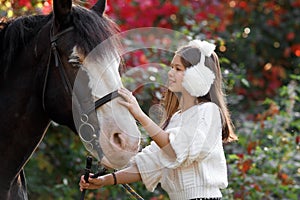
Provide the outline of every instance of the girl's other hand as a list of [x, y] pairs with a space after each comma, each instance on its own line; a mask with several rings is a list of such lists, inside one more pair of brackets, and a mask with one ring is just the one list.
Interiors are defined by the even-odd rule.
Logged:
[[120, 88], [118, 91], [118, 93], [124, 98], [121, 100], [119, 100], [119, 103], [127, 108], [129, 111], [134, 117], [134, 118], [138, 120], [144, 113], [143, 112], [138, 103], [136, 99], [130, 91], [125, 88]]

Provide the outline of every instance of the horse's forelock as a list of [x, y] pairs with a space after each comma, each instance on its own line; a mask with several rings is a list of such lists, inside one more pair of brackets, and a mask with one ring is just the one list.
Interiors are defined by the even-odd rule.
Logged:
[[[88, 10], [82, 7], [78, 6], [74, 6], [72, 16], [73, 14], [73, 19], [74, 25], [76, 29], [80, 36], [76, 41], [79, 47], [83, 49], [86, 54], [92, 50], [98, 45], [102, 42], [114, 35], [119, 33], [117, 25], [111, 20], [104, 16], [100, 16], [95, 12], [91, 10]], [[110, 39], [112, 51], [120, 48], [120, 43], [119, 38], [115, 37], [112, 39]], [[81, 39], [84, 38], [84, 40]]]

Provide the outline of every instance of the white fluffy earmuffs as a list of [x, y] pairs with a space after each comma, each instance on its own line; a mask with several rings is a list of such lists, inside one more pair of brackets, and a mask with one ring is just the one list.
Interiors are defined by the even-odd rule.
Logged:
[[213, 52], [214, 51], [216, 46], [213, 44], [206, 41], [196, 40], [194, 40], [189, 42], [189, 46], [199, 47], [201, 54], [200, 62], [197, 64], [186, 69], [183, 79], [182, 85], [191, 95], [197, 97], [206, 95], [209, 91], [214, 81], [215, 77], [215, 75], [212, 70], [211, 70], [206, 66], [205, 65], [205, 56], [210, 57]]

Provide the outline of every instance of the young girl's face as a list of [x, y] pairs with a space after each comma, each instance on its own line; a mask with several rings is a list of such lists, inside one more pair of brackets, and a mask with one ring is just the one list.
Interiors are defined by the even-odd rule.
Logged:
[[183, 90], [183, 88], [182, 83], [185, 70], [185, 68], [181, 62], [180, 57], [181, 56], [175, 55], [171, 63], [171, 68], [169, 72], [168, 71], [168, 76], [169, 82], [168, 89], [173, 92], [182, 92]]

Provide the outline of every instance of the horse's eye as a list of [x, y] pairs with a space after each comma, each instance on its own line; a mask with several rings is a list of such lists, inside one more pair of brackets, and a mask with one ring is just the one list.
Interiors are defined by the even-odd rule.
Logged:
[[79, 57], [75, 55], [71, 55], [69, 58], [68, 62], [71, 64], [72, 64], [73, 67], [79, 68], [83, 65], [82, 64]]

